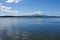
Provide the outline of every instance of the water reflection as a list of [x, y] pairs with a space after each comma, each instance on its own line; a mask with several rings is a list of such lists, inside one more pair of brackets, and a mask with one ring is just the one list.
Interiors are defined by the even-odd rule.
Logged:
[[18, 20], [17, 19], [5, 18], [0, 18], [0, 40], [11, 40], [9, 39], [14, 40], [10, 38], [13, 38], [14, 33], [14, 29], [13, 31], [12, 26], [16, 26], [18, 24]]
[[53, 19], [49, 19], [37, 18], [0, 18], [0, 40], [60, 40], [60, 22], [59, 24], [60, 20], [60, 19], [55, 19], [57, 20]]
[[0, 27], [1, 29], [0, 30], [3, 29], [7, 28], [10, 29], [10, 27], [18, 24], [18, 20], [17, 19], [5, 18], [0, 18]]
[[[27, 31], [24, 29], [26, 26], [29, 27], [27, 25], [37, 24], [41, 24], [43, 22], [36, 21], [41, 19], [35, 19], [31, 18], [33, 19], [26, 18], [28, 19], [24, 18], [0, 18], [0, 40], [30, 40], [30, 34], [32, 34], [28, 31]], [[24, 27], [22, 28], [20, 27]]]

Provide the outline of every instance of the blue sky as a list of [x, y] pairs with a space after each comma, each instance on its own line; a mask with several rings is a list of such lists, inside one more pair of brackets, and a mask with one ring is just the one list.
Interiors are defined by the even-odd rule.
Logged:
[[60, 16], [60, 0], [0, 0], [0, 15], [28, 15], [37, 14], [35, 13], [42, 15], [53, 15]]

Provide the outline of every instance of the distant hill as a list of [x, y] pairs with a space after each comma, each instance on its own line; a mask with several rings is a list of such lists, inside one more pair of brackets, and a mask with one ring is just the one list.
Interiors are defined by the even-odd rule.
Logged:
[[60, 18], [60, 16], [49, 16], [45, 15], [33, 14], [35, 15], [31, 15], [19, 16], [9, 16], [11, 15], [7, 16], [9, 15], [4, 16], [0, 16], [1, 17], [35, 17], [46, 18]]

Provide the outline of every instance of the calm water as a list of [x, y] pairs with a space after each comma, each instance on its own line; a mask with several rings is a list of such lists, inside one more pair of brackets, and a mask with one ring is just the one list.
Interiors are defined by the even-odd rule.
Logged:
[[60, 18], [0, 18], [0, 40], [60, 40]]

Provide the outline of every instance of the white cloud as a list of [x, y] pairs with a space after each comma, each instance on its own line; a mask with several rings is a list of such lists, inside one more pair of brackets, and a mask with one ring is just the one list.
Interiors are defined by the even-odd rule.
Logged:
[[38, 14], [39, 15], [43, 15], [43, 11], [39, 11], [41, 10], [37, 11], [36, 11], [24, 13], [21, 15], [33, 15]]
[[16, 10], [11, 9], [13, 8], [12, 7], [8, 7], [1, 4], [3, 3], [0, 3], [0, 11], [8, 13], [18, 14], [20, 12]]
[[33, 14], [38, 14], [40, 15], [44, 12], [42, 11], [34, 11]]
[[1, 2], [0, 5], [2, 4]]
[[[43, 14], [43, 11], [39, 11], [41, 10], [37, 11], [29, 12], [24, 13], [17, 10], [13, 10], [13, 8], [11, 7], [4, 6], [1, 2], [0, 4], [0, 11], [8, 13], [9, 16], [9, 14], [18, 15], [16, 16], [21, 15], [19, 16], [26, 15], [32, 15], [36, 14], [41, 15]], [[20, 14], [19, 15], [19, 13], [20, 13]]]
[[17, 3], [21, 2], [21, 0], [7, 0], [6, 3]]

